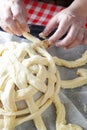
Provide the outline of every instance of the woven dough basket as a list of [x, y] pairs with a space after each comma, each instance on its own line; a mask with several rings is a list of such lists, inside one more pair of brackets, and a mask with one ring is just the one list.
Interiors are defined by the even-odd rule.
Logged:
[[56, 102], [56, 100], [54, 100], [54, 92], [56, 96], [57, 95], [60, 87], [60, 77], [58, 71], [51, 55], [47, 52], [43, 46], [29, 45], [31, 44], [23, 43], [21, 44], [14, 42], [3, 45], [0, 45], [0, 129], [7, 130], [13, 130], [15, 126], [16, 126], [24, 122], [29, 120], [33, 120], [37, 129], [40, 130], [46, 130], [46, 128], [41, 115], [52, 103], [52, 102]]

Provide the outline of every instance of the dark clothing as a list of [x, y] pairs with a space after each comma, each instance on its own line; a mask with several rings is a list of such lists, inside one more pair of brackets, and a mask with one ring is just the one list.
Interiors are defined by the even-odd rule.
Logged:
[[58, 5], [65, 6], [63, 7], [68, 7], [74, 0], [56, 0], [58, 1]]
[[52, 3], [58, 5], [65, 6], [63, 7], [67, 7], [75, 0], [38, 0], [41, 1], [49, 3]]

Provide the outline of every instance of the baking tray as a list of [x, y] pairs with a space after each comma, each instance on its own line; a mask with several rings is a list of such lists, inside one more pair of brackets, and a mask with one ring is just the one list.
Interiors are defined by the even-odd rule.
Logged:
[[[61, 89], [59, 95], [62, 102], [65, 106], [66, 112], [66, 117], [67, 123], [77, 124], [81, 126], [84, 129], [82, 130], [87, 130], [87, 85], [85, 85], [75, 89], [69, 89], [67, 90]], [[57, 56], [63, 59], [70, 60], [74, 60], [80, 58], [81, 56], [87, 48], [86, 46], [78, 46], [74, 48], [66, 50], [61, 47], [57, 47], [53, 46], [49, 48], [48, 51], [52, 56]], [[46, 125], [47, 129], [48, 130], [56, 130], [55, 125], [55, 119], [56, 117], [55, 110], [54, 106], [50, 106], [43, 114], [43, 119]], [[76, 77], [77, 77], [76, 72], [78, 68], [73, 69], [69, 69], [64, 67], [59, 67], [58, 65], [58, 69], [60, 73], [61, 79], [63, 79], [67, 80], [72, 79]], [[34, 125], [33, 121], [28, 121], [16, 127], [15, 130], [36, 130], [35, 126]], [[44, 26], [29, 25], [31, 32], [31, 34], [38, 37], [38, 35], [44, 28]], [[30, 42], [26, 40], [22, 37], [12, 36], [9, 40], [20, 41], [22, 38], [24, 42], [25, 41]], [[85, 66], [79, 67], [80, 68], [87, 68], [87, 65], [83, 65]], [[1, 32], [0, 35], [1, 37]], [[10, 34], [5, 34], [8, 35]]]

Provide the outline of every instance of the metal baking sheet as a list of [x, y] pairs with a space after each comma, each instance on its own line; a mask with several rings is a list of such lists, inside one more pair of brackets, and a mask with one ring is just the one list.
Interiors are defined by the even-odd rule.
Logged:
[[[59, 95], [63, 104], [65, 105], [66, 111], [66, 117], [67, 123], [71, 123], [80, 125], [83, 129], [83, 130], [87, 130], [87, 85], [85, 85], [75, 89], [69, 89], [67, 90], [61, 89]], [[87, 48], [86, 46], [78, 46], [74, 48], [66, 50], [62, 48], [53, 46], [49, 48], [48, 51], [52, 56], [57, 56], [63, 59], [70, 60], [74, 60], [80, 58], [83, 53]], [[56, 117], [55, 110], [54, 106], [50, 106], [42, 115], [47, 128], [47, 130], [56, 130], [55, 125], [55, 121]], [[69, 69], [64, 67], [59, 67], [58, 65], [58, 69], [60, 73], [61, 79], [65, 79], [67, 80], [72, 79], [76, 77], [77, 77], [76, 72], [78, 68], [73, 69]], [[2, 42], [6, 42], [11, 40], [16, 41], [22, 42], [23, 41], [30, 42], [28, 41], [22, 37], [18, 37], [13, 35], [10, 35], [4, 32], [0, 31], [0, 41]], [[33, 121], [28, 121], [16, 127], [15, 130], [36, 130], [35, 126], [34, 125]], [[40, 27], [36, 26], [32, 25], [34, 26], [30, 26], [31, 30], [31, 33], [36, 36], [44, 29], [44, 27]], [[80, 68], [87, 68], [87, 65], [83, 65], [85, 66], [79, 67]]]

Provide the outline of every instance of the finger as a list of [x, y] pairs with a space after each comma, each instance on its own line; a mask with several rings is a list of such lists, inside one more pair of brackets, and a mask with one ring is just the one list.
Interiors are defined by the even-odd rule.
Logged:
[[[18, 36], [22, 35], [22, 33], [16, 24], [15, 21], [14, 21], [11, 19], [9, 19], [5, 24], [6, 28], [10, 28], [8, 29], [12, 31], [10, 32], [13, 32], [13, 34], [18, 35], [20, 35]], [[10, 24], [9, 25], [9, 23], [10, 23]], [[3, 26], [3, 25], [2, 24], [2, 26]]]
[[67, 46], [73, 42], [76, 38], [79, 31], [79, 26], [78, 28], [76, 23], [75, 25], [72, 25], [65, 38], [61, 40], [57, 43], [56, 42], [56, 46], [63, 46], [63, 47]]
[[[21, 27], [22, 31], [29, 32], [30, 32], [29, 28], [23, 16], [21, 15], [19, 16], [18, 16], [16, 20], [17, 20]], [[20, 29], [19, 25], [18, 28]]]
[[66, 20], [62, 20], [59, 24], [58, 28], [54, 34], [49, 38], [49, 41], [52, 43], [54, 43], [61, 38], [68, 32], [70, 25], [70, 23], [67, 23]]
[[69, 45], [63, 48], [69, 49], [77, 46], [78, 45], [80, 45], [80, 42], [77, 40], [76, 40]]
[[22, 8], [21, 4], [17, 1], [13, 1], [15, 2], [10, 4], [13, 4], [11, 6], [11, 10], [14, 17], [15, 18], [20, 14], [22, 13]]
[[[22, 6], [21, 6], [16, 3], [14, 7], [13, 5], [11, 9], [12, 10], [13, 18], [13, 20], [18, 21], [20, 24], [22, 28], [22, 30], [27, 31], [28, 33], [29, 29], [26, 21], [24, 10], [27, 10], [24, 8], [26, 7], [22, 8]], [[18, 27], [20, 30], [19, 26]], [[26, 12], [27, 11], [25, 11], [25, 12]]]
[[[6, 26], [15, 34], [20, 36], [21, 34], [22, 36], [22, 33], [19, 27], [17, 26], [16, 21], [15, 21], [11, 18], [9, 18], [5, 23]], [[10, 23], [10, 24], [9, 25], [9, 23]]]
[[14, 34], [14, 32], [13, 31], [8, 28], [10, 27], [5, 26], [7, 27], [3, 26], [2, 25], [3, 30], [7, 32], [7, 33]]
[[22, 2], [21, 0], [22, 4], [22, 10], [24, 17], [24, 18], [27, 22], [27, 17], [28, 13], [26, 7], [23, 0]]
[[69, 45], [65, 48], [72, 48], [78, 45], [82, 45], [83, 43], [84, 36], [85, 32], [85, 28], [83, 28], [85, 27], [81, 28], [79, 32], [81, 33], [78, 33], [78, 35], [76, 39], [74, 40], [76, 41], [74, 41]]
[[[12, 18], [12, 15], [10, 10], [9, 9], [7, 14], [5, 18], [4, 16], [4, 20], [2, 17], [0, 20], [0, 26], [6, 31], [10, 33], [16, 34], [20, 35], [21, 33], [19, 29], [17, 27], [15, 23]], [[10, 24], [9, 25], [9, 23], [10, 23]]]
[[87, 45], [87, 31], [86, 29], [84, 33], [83, 44], [86, 45]]
[[83, 44], [83, 42], [85, 34], [85, 28], [81, 28], [78, 34], [77, 38], [80, 43]]
[[43, 36], [48, 36], [58, 25], [58, 23], [55, 15], [48, 23], [43, 32], [39, 34]]
[[13, 20], [9, 26], [8, 24], [9, 29], [12, 30], [15, 35], [21, 36], [22, 34], [21, 30], [20, 30], [14, 21]]
[[2, 24], [0, 20], [0, 25], [3, 29], [5, 31], [11, 34], [16, 34], [14, 30], [16, 28], [14, 27], [15, 28], [11, 27], [11, 23], [9, 27], [8, 24], [4, 22]]

